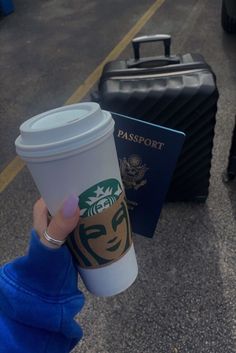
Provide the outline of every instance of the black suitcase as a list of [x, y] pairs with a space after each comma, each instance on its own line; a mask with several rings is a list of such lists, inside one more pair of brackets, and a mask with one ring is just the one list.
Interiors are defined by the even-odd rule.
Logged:
[[228, 180], [231, 180], [235, 178], [236, 174], [236, 117], [235, 119], [235, 125], [232, 137], [232, 141], [230, 150], [228, 162], [227, 173]]
[[[93, 95], [93, 99], [99, 102], [103, 109], [182, 131], [186, 133], [186, 140], [174, 174], [172, 180], [167, 197], [167, 201], [197, 201], [204, 202], [208, 195], [212, 150], [218, 98], [218, 93], [215, 76], [210, 67], [200, 54], [170, 55], [171, 37], [167, 34], [141, 37], [133, 39], [134, 59], [110, 62], [105, 65], [98, 86], [98, 92]], [[140, 58], [139, 51], [142, 42], [164, 41], [165, 56]]]

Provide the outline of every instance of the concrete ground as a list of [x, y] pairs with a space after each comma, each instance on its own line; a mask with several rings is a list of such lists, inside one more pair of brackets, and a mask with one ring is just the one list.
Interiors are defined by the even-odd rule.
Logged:
[[[106, 299], [96, 298], [85, 291], [87, 302], [78, 319], [84, 330], [84, 337], [73, 353], [190, 353], [232, 353], [236, 351], [236, 181], [226, 185], [222, 181], [222, 174], [226, 167], [236, 110], [236, 37], [223, 32], [220, 23], [221, 0], [166, 0], [138, 34], [171, 33], [173, 38], [172, 53], [201, 52], [215, 71], [220, 95], [215, 134], [209, 198], [205, 204], [179, 203], [164, 205], [154, 239], [136, 236], [134, 240], [139, 266], [139, 275], [134, 285], [121, 295]], [[18, 134], [20, 123], [35, 114], [64, 104], [77, 88], [109, 53], [154, 2], [150, 0], [119, 0], [109, 1], [63, 0], [25, 1], [15, 0], [16, 13], [0, 20], [0, 170], [4, 171], [9, 162], [15, 157], [14, 141]], [[3, 263], [25, 253], [31, 221], [33, 204], [39, 196], [28, 171], [25, 167], [2, 192], [0, 200], [0, 262]], [[126, 58], [132, 54], [130, 46], [120, 56]], [[145, 50], [146, 54], [153, 54], [156, 48], [152, 45]]]

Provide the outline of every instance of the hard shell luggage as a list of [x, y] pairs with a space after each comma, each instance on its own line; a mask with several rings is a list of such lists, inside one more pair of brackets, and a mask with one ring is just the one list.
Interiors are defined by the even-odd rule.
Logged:
[[231, 147], [230, 150], [228, 162], [227, 173], [228, 179], [231, 180], [235, 178], [236, 174], [236, 117], [235, 119], [235, 125], [232, 137]]
[[[103, 109], [182, 131], [186, 134], [186, 140], [174, 174], [167, 198], [170, 201], [205, 201], [208, 195], [212, 150], [217, 107], [218, 93], [215, 76], [209, 65], [205, 61], [201, 55], [188, 53], [183, 55], [170, 55], [171, 37], [168, 35], [153, 35], [133, 39], [134, 59], [110, 62], [105, 65], [98, 86], [98, 91], [95, 97]], [[165, 52], [164, 56], [140, 58], [140, 44], [157, 41], [163, 41]]]

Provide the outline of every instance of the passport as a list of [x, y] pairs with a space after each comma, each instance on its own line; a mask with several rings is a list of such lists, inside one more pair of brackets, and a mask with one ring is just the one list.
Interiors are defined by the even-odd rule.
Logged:
[[129, 211], [130, 219], [133, 232], [148, 237], [153, 237], [171, 180], [179, 156], [186, 136], [183, 132], [175, 130], [115, 113], [111, 113], [115, 123], [114, 135], [117, 152], [123, 185], [125, 189], [126, 199]]

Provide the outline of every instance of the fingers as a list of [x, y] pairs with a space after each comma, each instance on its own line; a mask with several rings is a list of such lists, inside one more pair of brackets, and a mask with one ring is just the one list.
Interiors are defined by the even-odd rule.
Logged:
[[45, 203], [42, 198], [37, 201], [34, 207], [33, 216], [33, 224], [34, 228], [38, 234], [42, 243], [51, 248], [59, 247], [52, 244], [44, 238], [44, 233], [47, 228], [47, 233], [53, 238], [60, 241], [64, 241], [69, 234], [74, 230], [79, 221], [78, 197], [74, 195], [70, 195], [65, 201], [61, 209], [52, 218], [48, 225], [48, 211]]
[[43, 199], [41, 197], [35, 204], [33, 210], [33, 227], [36, 231], [37, 233], [40, 237], [42, 236], [44, 231], [47, 227], [47, 216], [48, 212], [47, 207]]
[[49, 243], [49, 241], [44, 238], [44, 233], [47, 228], [47, 232], [50, 237], [60, 241], [64, 241], [69, 234], [74, 230], [79, 221], [78, 197], [74, 195], [70, 195], [65, 201], [61, 209], [52, 218], [48, 225], [48, 210], [46, 205], [42, 198], [37, 201], [34, 206], [33, 215], [33, 226], [40, 238], [40, 241], [49, 247], [54, 248], [59, 246]]
[[63, 206], [52, 219], [49, 224], [47, 230], [50, 235], [55, 239], [60, 240], [65, 240], [65, 239], [74, 229], [78, 223], [79, 221], [79, 216], [78, 199], [76, 196], [72, 195], [64, 202]]

